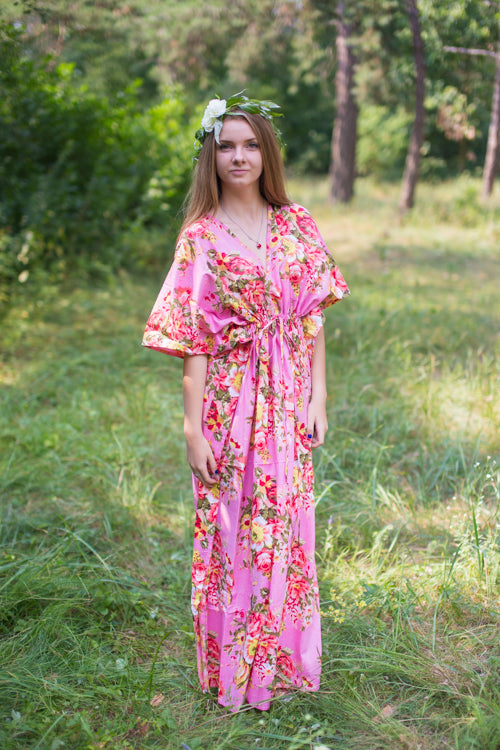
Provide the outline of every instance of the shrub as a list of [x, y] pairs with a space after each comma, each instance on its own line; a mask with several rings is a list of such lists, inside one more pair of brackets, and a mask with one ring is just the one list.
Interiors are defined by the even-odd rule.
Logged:
[[388, 177], [400, 176], [404, 167], [412, 118], [403, 108], [399, 107], [393, 111], [381, 106], [369, 105], [361, 109], [358, 122], [359, 133], [357, 147], [357, 165], [360, 175], [374, 175]]
[[170, 237], [174, 238], [178, 225], [177, 213], [186, 190], [191, 168], [191, 148], [190, 129], [184, 126], [184, 106], [176, 92], [145, 113], [139, 108], [139, 81], [111, 100], [95, 96], [78, 84], [73, 66], [62, 64], [52, 68], [48, 59], [36, 64], [22, 52], [20, 32], [6, 25], [0, 29], [0, 58], [4, 61], [0, 73], [0, 279], [4, 303], [12, 286], [42, 272], [57, 280], [73, 269], [86, 275], [101, 275], [123, 267], [131, 267], [138, 261], [132, 243], [120, 242], [124, 234], [162, 226]]

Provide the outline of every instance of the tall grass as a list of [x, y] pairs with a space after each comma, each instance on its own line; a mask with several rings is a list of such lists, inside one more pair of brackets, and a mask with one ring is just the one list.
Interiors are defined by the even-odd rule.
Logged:
[[198, 689], [189, 607], [192, 501], [183, 448], [180, 362], [140, 349], [142, 328], [162, 279], [117, 278], [115, 288], [47, 288], [12, 311], [3, 326], [0, 407], [0, 746], [10, 749], [128, 750], [132, 748], [246, 750], [471, 748], [497, 750], [500, 745], [499, 535], [500, 451], [498, 251], [500, 212], [498, 198], [485, 209], [476, 200], [479, 185], [471, 181], [420, 186], [419, 209], [400, 222], [395, 211], [397, 188], [361, 182], [352, 207], [327, 207], [325, 182], [292, 184], [293, 195], [311, 208], [352, 289], [352, 298], [327, 312], [330, 429], [326, 445], [315, 454], [317, 489], [317, 554], [323, 615], [324, 667], [320, 694], [294, 696], [290, 703], [276, 702], [267, 714], [249, 710], [229, 716]]

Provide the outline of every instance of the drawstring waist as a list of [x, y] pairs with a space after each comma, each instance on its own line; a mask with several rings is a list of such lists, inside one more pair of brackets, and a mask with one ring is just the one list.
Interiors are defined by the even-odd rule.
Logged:
[[254, 323], [256, 336], [260, 348], [263, 338], [266, 333], [275, 333], [278, 328], [279, 333], [279, 337], [281, 348], [285, 337], [288, 341], [288, 343], [294, 346], [293, 338], [292, 337], [294, 333], [298, 335], [303, 345], [304, 343], [304, 336], [302, 320], [298, 315], [292, 314], [285, 318], [278, 316], [265, 324], [262, 328], [258, 329], [258, 323]]
[[[284, 444], [285, 450], [284, 461], [286, 475], [291, 482], [290, 471], [291, 467], [289, 443], [294, 436], [289, 431], [295, 432], [295, 424], [290, 425], [290, 404], [296, 402], [292, 394], [295, 386], [294, 372], [298, 366], [294, 363], [291, 367], [291, 380], [288, 381], [292, 391], [283, 388], [283, 381], [277, 389], [272, 377], [278, 364], [280, 381], [290, 361], [285, 356], [285, 340], [293, 362], [295, 354], [305, 350], [304, 334], [302, 320], [299, 316], [292, 314], [286, 318], [277, 316], [258, 329], [256, 323], [254, 333], [256, 345], [255, 378], [255, 409], [258, 416], [254, 423], [266, 437], [266, 444], [260, 451], [264, 461], [269, 453], [268, 446], [269, 439], [277, 444], [276, 455]], [[269, 430], [269, 399], [280, 399], [278, 413], [282, 413], [281, 423], [285, 432], [281, 435], [276, 433], [276, 423], [271, 434]], [[274, 347], [269, 339], [269, 335], [278, 337], [280, 350], [278, 362], [270, 360]], [[258, 440], [258, 435], [254, 432], [254, 439]], [[296, 341], [296, 337], [300, 338], [300, 343]]]

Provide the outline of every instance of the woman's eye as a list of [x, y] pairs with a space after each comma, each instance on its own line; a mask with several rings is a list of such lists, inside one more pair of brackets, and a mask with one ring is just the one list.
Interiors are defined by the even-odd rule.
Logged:
[[228, 144], [221, 144], [220, 143], [219, 148], [221, 151], [226, 151], [230, 148]]
[[248, 144], [250, 149], [258, 149], [259, 147], [258, 143], [254, 142], [252, 142]]

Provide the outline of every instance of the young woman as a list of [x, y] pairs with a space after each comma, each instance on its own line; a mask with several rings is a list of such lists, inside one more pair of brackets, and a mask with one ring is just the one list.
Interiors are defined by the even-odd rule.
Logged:
[[350, 293], [307, 210], [289, 200], [285, 192], [283, 163], [273, 121], [276, 105], [237, 97], [210, 101], [197, 134], [198, 156], [187, 211], [171, 268], [149, 318], [143, 342], [145, 346], [184, 358], [184, 430], [189, 464], [192, 470], [196, 512], [192, 574], [192, 605], [197, 643], [199, 680], [204, 691], [217, 687], [219, 703], [235, 712], [244, 702], [266, 710], [272, 698], [294, 690], [313, 691], [319, 689], [321, 662], [320, 617], [314, 551], [315, 542], [312, 449], [322, 444], [327, 430], [324, 335], [321, 310]]

